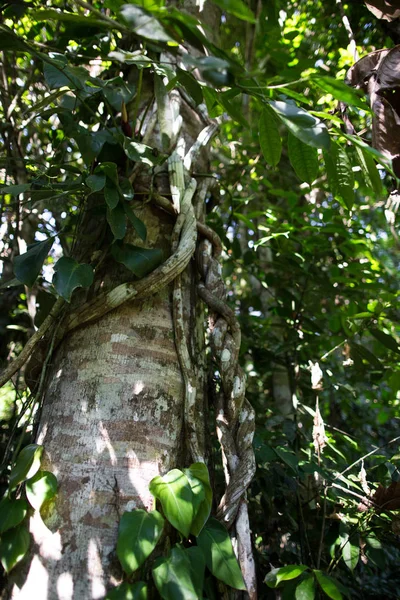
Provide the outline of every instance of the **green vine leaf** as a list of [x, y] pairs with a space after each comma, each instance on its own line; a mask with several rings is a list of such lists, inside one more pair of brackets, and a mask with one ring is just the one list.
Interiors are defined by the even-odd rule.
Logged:
[[123, 207], [121, 203], [119, 203], [113, 209], [107, 208], [107, 220], [109, 224], [115, 239], [119, 240], [123, 239], [126, 233], [126, 221], [125, 212]]
[[29, 287], [33, 285], [41, 270], [44, 262], [47, 257], [54, 242], [54, 238], [50, 238], [42, 242], [37, 242], [27, 246], [27, 252], [14, 258], [14, 273], [18, 280]]
[[62, 257], [57, 262], [54, 268], [55, 271], [52, 282], [58, 294], [64, 298], [67, 302], [71, 302], [71, 296], [74, 290], [80, 287], [88, 288], [92, 285], [94, 276], [93, 269], [89, 264], [80, 264], [74, 259], [70, 257]]
[[191, 532], [193, 535], [198, 536], [210, 515], [212, 504], [212, 489], [210, 483], [208, 469], [204, 463], [194, 463], [187, 469], [184, 472], [188, 479], [193, 493], [194, 516], [191, 528]]
[[[199, 579], [197, 579], [195, 584], [192, 578], [192, 565], [188, 555], [184, 549], [176, 545], [171, 551], [170, 557], [166, 558], [162, 557], [156, 561], [152, 572], [155, 584], [163, 600], [199, 600], [201, 597], [198, 592], [199, 584]], [[201, 584], [200, 593], [202, 588]]]
[[233, 588], [241, 590], [246, 590], [246, 588], [240, 568], [233, 550], [229, 534], [225, 527], [216, 519], [211, 517], [206, 524], [197, 538], [198, 545], [203, 552], [206, 562], [208, 568], [214, 576]]
[[145, 223], [138, 218], [135, 214], [130, 206], [126, 202], [123, 204], [126, 215], [131, 222], [135, 230], [143, 241], [145, 241], [147, 236], [147, 229]]
[[10, 529], [3, 534], [2, 534], [0, 542], [0, 560], [3, 567], [7, 574], [23, 559], [29, 549], [30, 541], [30, 535], [24, 523], [16, 528]]
[[26, 481], [26, 495], [29, 502], [34, 509], [39, 511], [44, 502], [51, 500], [57, 493], [58, 487], [57, 477], [53, 473], [46, 471], [38, 471], [35, 476]]
[[283, 567], [279, 568], [272, 569], [265, 577], [264, 581], [268, 586], [272, 588], [276, 588], [282, 581], [286, 581], [295, 579], [301, 575], [304, 571], [309, 568], [305, 565], [288, 565]]
[[163, 258], [162, 250], [157, 248], [151, 249], [142, 248], [131, 244], [126, 244], [119, 242], [117, 242], [112, 245], [111, 254], [116, 261], [121, 263], [129, 269], [140, 279], [152, 271], [162, 262]]
[[147, 600], [148, 596], [148, 587], [146, 583], [142, 582], [138, 582], [132, 585], [126, 582], [123, 583], [107, 593], [105, 600]]
[[187, 477], [183, 472], [177, 469], [173, 469], [163, 476], [157, 476], [151, 480], [149, 487], [150, 492], [160, 501], [165, 515], [169, 522], [185, 537], [189, 537], [191, 527], [193, 518], [193, 492]]
[[111, 210], [115, 208], [118, 204], [120, 195], [118, 190], [114, 183], [107, 178], [104, 190], [104, 195], [106, 202], [108, 206]]
[[16, 488], [18, 484], [34, 476], [40, 468], [40, 462], [44, 447], [36, 444], [30, 444], [21, 450], [11, 471], [9, 481], [9, 489], [12, 490]]
[[86, 185], [90, 188], [92, 192], [96, 192], [101, 191], [104, 187], [106, 183], [106, 178], [104, 174], [93, 174], [89, 176], [88, 176], [85, 181]]
[[137, 509], [132, 512], [125, 512], [122, 516], [119, 525], [117, 547], [117, 556], [126, 574], [130, 575], [139, 568], [153, 551], [161, 536], [164, 525], [164, 520], [161, 514], [157, 511], [148, 512], [141, 509]]
[[10, 499], [5, 496], [0, 503], [0, 534], [2, 534], [6, 531], [20, 524], [27, 514], [28, 505], [24, 499]]
[[352, 209], [354, 202], [354, 178], [350, 162], [346, 152], [339, 144], [332, 142], [330, 153], [324, 152], [324, 159], [329, 183], [332, 193], [348, 210]]

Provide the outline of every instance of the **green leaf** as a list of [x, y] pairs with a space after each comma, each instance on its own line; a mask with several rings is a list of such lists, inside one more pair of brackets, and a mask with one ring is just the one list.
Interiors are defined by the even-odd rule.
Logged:
[[350, 349], [352, 354], [355, 353], [363, 360], [369, 362], [372, 367], [382, 372], [384, 369], [383, 365], [377, 357], [364, 346], [357, 344], [353, 342], [350, 342]]
[[46, 471], [38, 471], [35, 476], [29, 479], [26, 483], [26, 495], [29, 502], [35, 510], [40, 510], [43, 503], [52, 499], [57, 494], [58, 486], [57, 478], [53, 473]]
[[24, 499], [10, 499], [5, 496], [0, 503], [0, 534], [2, 534], [6, 531], [20, 524], [27, 514], [28, 505]]
[[191, 574], [192, 581], [199, 598], [202, 598], [202, 592], [204, 583], [205, 565], [206, 567], [205, 559], [204, 555], [201, 549], [197, 546], [193, 546], [184, 550], [188, 559], [189, 557]]
[[21, 184], [17, 185], [13, 185], [5, 186], [0, 188], [0, 194], [3, 195], [5, 194], [18, 195], [30, 189], [30, 184]]
[[286, 464], [297, 474], [298, 472], [298, 461], [297, 457], [294, 452], [290, 451], [283, 447], [275, 447], [274, 450], [278, 457]]
[[19, 484], [35, 475], [40, 467], [40, 462], [44, 447], [36, 444], [30, 444], [21, 450], [11, 471], [9, 481], [9, 489], [12, 490]]
[[[360, 550], [359, 543], [354, 544], [352, 540], [348, 537], [347, 541], [343, 547], [342, 552], [342, 557], [347, 567], [353, 572], [356, 567], [359, 560]], [[358, 543], [358, 538], [357, 541]]]
[[304, 110], [293, 103], [278, 101], [269, 101], [269, 105], [273, 108], [279, 117], [295, 137], [296, 137], [306, 144], [316, 148], [322, 148], [329, 149], [330, 145], [330, 137], [325, 125], [317, 118]]
[[58, 294], [64, 298], [68, 302], [70, 302], [73, 291], [77, 288], [82, 287], [87, 288], [92, 285], [94, 276], [93, 269], [89, 264], [80, 264], [74, 259], [70, 257], [62, 257], [56, 262], [54, 269], [55, 271], [52, 282]]
[[166, 42], [173, 41], [173, 38], [171, 38], [159, 21], [148, 11], [136, 5], [127, 4], [122, 7], [121, 12], [122, 16], [131, 28], [134, 33], [139, 36], [153, 41]]
[[36, 279], [41, 271], [44, 261], [47, 257], [50, 250], [54, 242], [54, 238], [50, 238], [42, 242], [38, 242], [28, 245], [26, 254], [25, 253], [14, 258], [14, 273], [19, 281], [29, 287], [33, 285]]
[[142, 582], [138, 582], [134, 584], [130, 584], [127, 582], [123, 583], [107, 593], [105, 600], [147, 600], [148, 596], [148, 588], [146, 583]]
[[188, 555], [183, 548], [176, 546], [172, 549], [169, 558], [163, 557], [157, 560], [152, 571], [155, 584], [160, 595], [165, 600], [199, 600], [200, 596], [198, 595], [195, 584], [192, 578], [192, 565]]
[[326, 76], [318, 76], [312, 78], [312, 81], [325, 92], [331, 94], [336, 99], [347, 104], [359, 107], [365, 111], [369, 112], [369, 107], [366, 102], [361, 99], [364, 95], [361, 90], [357, 90], [349, 86], [345, 83], [343, 81]]
[[128, 201], [128, 202], [134, 198], [134, 191], [131, 182], [126, 178], [121, 178], [119, 182], [119, 190], [124, 200]]
[[362, 173], [366, 184], [374, 191], [377, 196], [381, 196], [383, 194], [383, 190], [382, 181], [378, 170], [376, 166], [374, 158], [363, 148], [357, 145], [354, 145], [355, 150], [358, 157], [358, 161], [361, 167]]
[[212, 504], [212, 491], [210, 483], [208, 469], [204, 463], [194, 463], [187, 469], [184, 472], [188, 479], [193, 493], [194, 516], [191, 528], [191, 533], [196, 536], [198, 536], [210, 515]]
[[115, 239], [118, 240], [123, 239], [126, 233], [126, 221], [125, 212], [121, 202], [113, 209], [107, 208], [107, 220], [109, 224]]
[[103, 174], [93, 174], [89, 176], [88, 176], [85, 181], [86, 185], [93, 191], [91, 192], [96, 192], [101, 191], [104, 187], [106, 183], [106, 176]]
[[192, 74], [177, 67], [177, 78], [179, 82], [193, 99], [197, 106], [203, 102], [203, 95], [202, 88]]
[[159, 540], [163, 530], [164, 524], [164, 520], [161, 514], [156, 510], [149, 512], [141, 509], [137, 509], [131, 512], [125, 512], [120, 519], [117, 544], [117, 555], [122, 566], [126, 574], [130, 575], [140, 567], [151, 554]]
[[339, 144], [332, 142], [330, 153], [324, 152], [324, 157], [329, 183], [333, 196], [344, 202], [344, 205], [348, 210], [352, 209], [354, 202], [354, 179], [352, 169], [346, 152]]
[[309, 568], [305, 565], [288, 565], [283, 567], [279, 568], [272, 569], [265, 577], [264, 581], [268, 586], [272, 588], [276, 588], [282, 581], [286, 581], [294, 579], [300, 576], [304, 571]]
[[312, 574], [307, 574], [303, 580], [297, 585], [295, 592], [295, 600], [314, 600], [315, 596], [315, 580]]
[[124, 150], [129, 159], [135, 162], [141, 162], [148, 165], [152, 167], [164, 161], [165, 159], [164, 155], [159, 155], [158, 151], [154, 149], [149, 146], [130, 140], [130, 138], [125, 137], [123, 144]]
[[25, 525], [23, 524], [18, 527], [11, 529], [2, 534], [0, 542], [0, 560], [6, 573], [9, 573], [24, 557], [29, 548], [30, 542], [30, 535]]
[[114, 243], [111, 249], [111, 254], [116, 261], [123, 264], [134, 273], [137, 277], [141, 278], [155, 269], [163, 260], [163, 254], [162, 250], [157, 248], [151, 249], [143, 248], [130, 244]]
[[313, 570], [315, 576], [321, 588], [326, 595], [333, 600], [342, 600], [342, 595], [337, 586], [335, 581], [331, 578], [323, 573], [319, 570]]
[[131, 207], [127, 203], [123, 203], [124, 209], [126, 214], [128, 218], [131, 222], [135, 230], [143, 241], [145, 241], [147, 236], [147, 229], [145, 224], [136, 216]]
[[319, 169], [317, 149], [305, 144], [289, 132], [288, 137], [288, 151], [289, 159], [297, 175], [301, 181], [304, 181], [311, 185], [312, 182], [317, 178]]
[[193, 518], [193, 493], [187, 477], [183, 472], [177, 469], [173, 469], [163, 476], [157, 476], [150, 481], [149, 489], [154, 497], [160, 500], [165, 516], [172, 525], [185, 537], [189, 537], [191, 527]]
[[212, 0], [215, 5], [219, 6], [223, 10], [242, 20], [252, 23], [257, 23], [254, 14], [243, 0]]
[[218, 521], [211, 517], [206, 524], [197, 538], [197, 542], [205, 557], [207, 567], [214, 576], [233, 588], [241, 590], [246, 590], [246, 588], [240, 568], [233, 550], [231, 541], [228, 533], [224, 526]]
[[400, 353], [400, 347], [395, 339], [390, 335], [376, 328], [370, 327], [369, 331], [374, 338], [379, 342], [387, 348], [397, 353]]
[[104, 189], [104, 193], [105, 199], [107, 204], [110, 209], [114, 209], [117, 205], [119, 201], [119, 192], [117, 188], [113, 182], [112, 182], [107, 178], [106, 184]]
[[[112, 183], [117, 187], [119, 183], [118, 171], [116, 163], [110, 162], [104, 162], [99, 165], [95, 168], [95, 173], [101, 173], [111, 180]], [[121, 107], [119, 105], [119, 110]]]
[[259, 137], [261, 149], [266, 162], [272, 166], [276, 166], [280, 160], [282, 149], [282, 144], [278, 126], [277, 118], [275, 113], [269, 105], [265, 105], [262, 111], [259, 122]]

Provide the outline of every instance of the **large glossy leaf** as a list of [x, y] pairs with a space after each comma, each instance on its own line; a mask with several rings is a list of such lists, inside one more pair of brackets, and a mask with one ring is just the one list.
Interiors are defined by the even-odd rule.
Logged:
[[187, 469], [184, 472], [188, 479], [193, 493], [194, 516], [191, 528], [191, 533], [196, 536], [198, 536], [210, 515], [212, 504], [212, 491], [210, 483], [208, 469], [204, 463], [194, 463]]
[[330, 137], [325, 125], [319, 119], [292, 103], [280, 101], [269, 101], [270, 105], [292, 134], [306, 144], [318, 148], [330, 149]]
[[204, 555], [201, 549], [197, 546], [192, 546], [189, 548], [185, 549], [186, 556], [189, 558], [191, 576], [194, 587], [199, 597], [202, 598], [202, 593], [204, 582], [204, 577], [206, 564]]
[[0, 561], [6, 573], [9, 573], [24, 557], [29, 548], [30, 542], [30, 535], [25, 524], [22, 524], [17, 527], [9, 530], [2, 534], [0, 541]]
[[235, 589], [244, 590], [246, 589], [242, 574], [240, 568], [233, 550], [231, 541], [228, 533], [224, 526], [214, 518], [210, 518], [197, 538], [198, 545], [203, 552], [206, 562], [208, 568], [214, 576]]
[[112, 244], [111, 253], [113, 257], [117, 262], [119, 262], [123, 264], [134, 273], [137, 277], [141, 278], [152, 271], [162, 262], [163, 256], [162, 250], [157, 248], [151, 249], [142, 248], [131, 244], [117, 243]]
[[26, 481], [26, 495], [29, 502], [35, 510], [40, 510], [43, 503], [52, 499], [57, 494], [58, 486], [57, 478], [53, 473], [46, 471], [38, 471], [35, 476]]
[[9, 479], [9, 487], [11, 491], [19, 484], [35, 475], [40, 467], [40, 462], [44, 447], [36, 444], [30, 444], [21, 450], [11, 471]]
[[14, 261], [14, 272], [18, 280], [29, 287], [33, 285], [41, 270], [44, 262], [54, 242], [54, 238], [50, 238], [42, 242], [37, 242], [28, 246], [27, 252], [16, 257]]
[[282, 144], [278, 126], [278, 120], [275, 113], [268, 104], [262, 110], [259, 121], [259, 139], [262, 152], [266, 162], [272, 166], [276, 166], [280, 160], [282, 149]]
[[104, 600], [147, 600], [148, 596], [148, 587], [146, 583], [142, 582], [138, 582], [134, 584], [130, 584], [127, 582], [125, 582], [108, 592]]
[[164, 525], [164, 520], [161, 514], [157, 511], [148, 512], [142, 509], [138, 509], [131, 512], [125, 512], [120, 519], [117, 544], [117, 555], [124, 570], [127, 575], [131, 574], [139, 568], [153, 551], [162, 533]]
[[314, 600], [315, 596], [315, 580], [313, 575], [307, 574], [303, 580], [297, 585], [295, 592], [295, 600]]
[[89, 287], [92, 285], [94, 276], [93, 268], [87, 264], [80, 264], [74, 259], [70, 257], [62, 257], [57, 262], [54, 268], [55, 272], [52, 281], [55, 288], [59, 295], [63, 297], [68, 302], [70, 302], [73, 291], [80, 287]]
[[299, 179], [310, 184], [317, 178], [319, 169], [318, 160], [318, 153], [317, 149], [305, 144], [289, 132], [288, 137], [288, 152], [290, 161]]
[[106, 183], [106, 177], [104, 174], [100, 173], [98, 174], [93, 174], [87, 177], [85, 181], [86, 185], [94, 192], [101, 191], [104, 187]]
[[333, 600], [342, 600], [342, 595], [337, 586], [335, 581], [330, 577], [324, 574], [319, 570], [313, 570], [315, 576], [321, 588], [326, 595]]
[[196, 586], [192, 578], [192, 565], [188, 555], [183, 548], [176, 546], [172, 549], [169, 558], [161, 558], [156, 561], [152, 572], [154, 581], [162, 599], [164, 600], [199, 600], [201, 597], [198, 593]]
[[27, 514], [28, 505], [24, 499], [10, 499], [5, 496], [0, 503], [0, 534], [2, 534], [6, 531], [20, 524]]
[[139, 6], [131, 4], [127, 4], [122, 7], [121, 12], [124, 19], [136, 35], [151, 40], [162, 42], [168, 42], [173, 40], [161, 24], [150, 12]]
[[211, 0], [223, 10], [230, 14], [231, 14], [240, 19], [252, 23], [257, 22], [253, 13], [247, 4], [242, 0]]
[[163, 476], [157, 476], [151, 480], [149, 487], [150, 492], [160, 501], [166, 518], [183, 536], [189, 537], [191, 527], [194, 514], [193, 497], [193, 493], [188, 479], [184, 473], [177, 469], [173, 469]]
[[344, 203], [344, 205], [348, 210], [352, 209], [354, 202], [354, 179], [351, 165], [346, 152], [339, 144], [332, 143], [329, 154], [324, 151], [324, 158], [330, 187], [333, 195]]

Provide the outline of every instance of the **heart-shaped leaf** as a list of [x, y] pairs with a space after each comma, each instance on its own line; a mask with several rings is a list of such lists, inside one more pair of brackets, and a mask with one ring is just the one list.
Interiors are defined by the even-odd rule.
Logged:
[[44, 447], [36, 444], [30, 444], [21, 450], [11, 471], [9, 481], [9, 489], [12, 490], [19, 484], [35, 475], [40, 467], [40, 462]]
[[209, 479], [208, 469], [204, 463], [196, 463], [187, 468], [184, 472], [188, 479], [193, 493], [194, 516], [191, 528], [191, 533], [196, 536], [198, 536], [210, 515], [212, 503], [212, 491]]
[[39, 510], [44, 502], [52, 499], [56, 495], [58, 487], [57, 478], [53, 473], [46, 471], [38, 471], [35, 476], [30, 479], [26, 482], [26, 495], [30, 504], [35, 510]]
[[164, 600], [197, 600], [203, 596], [198, 594], [197, 586], [198, 580], [194, 583], [192, 576], [192, 565], [188, 555], [183, 548], [176, 546], [172, 550], [170, 556], [167, 558], [162, 557], [156, 561], [152, 572], [154, 581], [158, 591]]
[[127, 582], [123, 583], [107, 593], [105, 600], [147, 600], [148, 596], [148, 588], [146, 583], [142, 582], [138, 582], [134, 584], [130, 584]]
[[6, 573], [9, 573], [24, 557], [30, 545], [30, 535], [25, 525], [23, 524], [18, 527], [11, 529], [2, 534], [0, 542], [0, 560]]
[[173, 469], [163, 476], [157, 476], [150, 481], [149, 489], [154, 497], [160, 500], [165, 516], [172, 525], [185, 537], [189, 537], [190, 530], [193, 518], [193, 492], [187, 477], [183, 472], [177, 469]]
[[118, 262], [123, 264], [135, 274], [139, 278], [143, 277], [147, 274], [152, 271], [162, 262], [163, 256], [162, 250], [157, 248], [151, 249], [142, 248], [131, 244], [126, 244], [117, 242], [112, 245], [111, 252], [113, 258]]
[[148, 512], [142, 509], [138, 509], [131, 512], [125, 512], [122, 516], [119, 525], [117, 547], [117, 555], [122, 566], [126, 574], [130, 575], [139, 568], [153, 551], [162, 533], [164, 524], [164, 520], [161, 514], [157, 511]]
[[89, 287], [93, 282], [93, 268], [87, 264], [80, 264], [74, 259], [70, 257], [61, 257], [55, 265], [55, 273], [53, 277], [53, 284], [58, 294], [64, 298], [68, 302], [70, 302], [73, 291], [77, 288], [82, 287]]
[[5, 496], [0, 503], [0, 534], [2, 534], [6, 531], [20, 524], [27, 514], [28, 505], [24, 499], [10, 499]]
[[33, 285], [41, 270], [44, 261], [48, 255], [54, 241], [54, 238], [50, 238], [42, 242], [37, 242], [28, 246], [27, 252], [16, 257], [14, 261], [14, 272], [18, 280], [29, 287]]
[[210, 518], [197, 538], [198, 545], [203, 552], [206, 562], [208, 568], [214, 576], [233, 588], [241, 590], [246, 590], [246, 588], [240, 568], [233, 550], [231, 541], [228, 532], [222, 524], [214, 518]]

